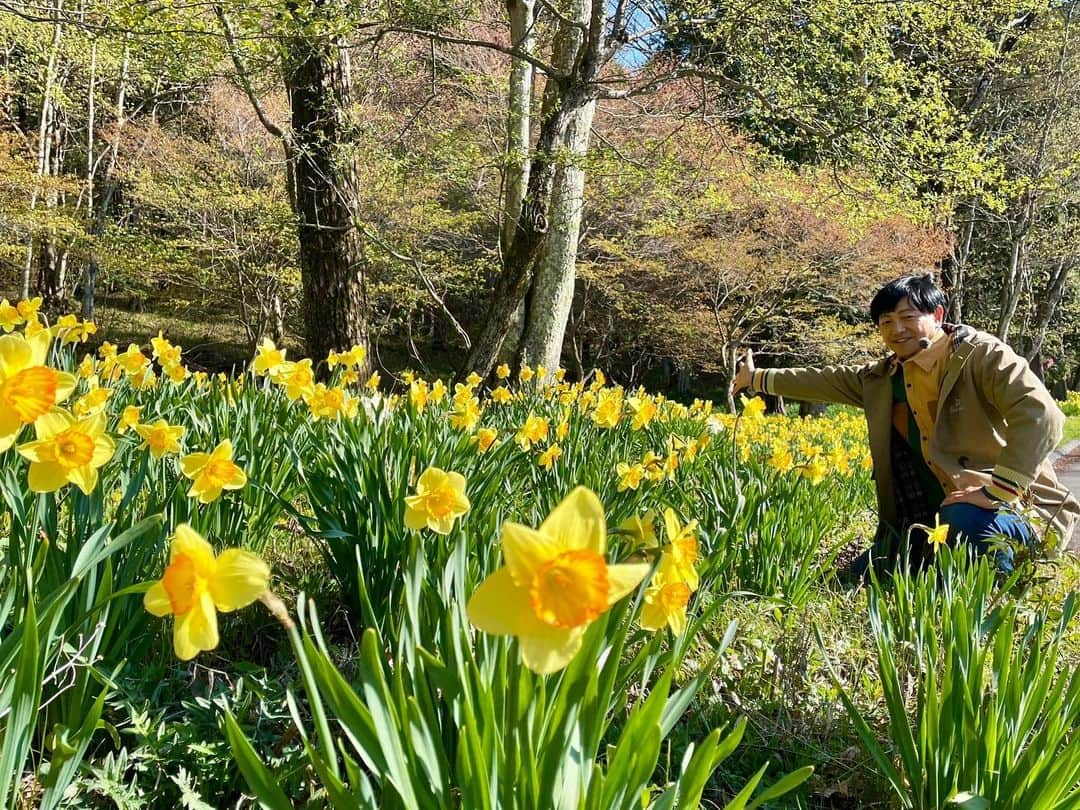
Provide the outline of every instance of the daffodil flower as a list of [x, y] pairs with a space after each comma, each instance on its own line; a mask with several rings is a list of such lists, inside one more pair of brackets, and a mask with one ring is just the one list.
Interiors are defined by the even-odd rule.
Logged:
[[170, 544], [170, 560], [161, 580], [154, 582], [144, 595], [144, 606], [154, 616], [174, 615], [173, 642], [175, 654], [182, 660], [190, 660], [200, 652], [214, 649], [219, 643], [217, 611], [230, 612], [246, 606], [256, 600], [267, 590], [270, 572], [266, 563], [252, 552], [229, 548], [216, 557], [208, 541], [184, 523], [177, 527]]
[[439, 534], [445, 535], [449, 533], [455, 520], [470, 510], [470, 502], [465, 493], [466, 479], [458, 472], [447, 472], [435, 467], [430, 467], [422, 473], [417, 482], [415, 494], [406, 497], [405, 525], [410, 529], [419, 530], [426, 528]]
[[671, 556], [672, 562], [681, 579], [687, 583], [691, 590], [697, 590], [699, 580], [696, 568], [699, 553], [696, 537], [697, 521], [693, 520], [685, 525], [681, 524], [674, 510], [669, 507], [664, 512], [665, 531], [668, 544], [665, 552]]
[[480, 584], [466, 605], [471, 623], [485, 633], [517, 636], [524, 665], [538, 674], [550, 674], [564, 668], [579, 650], [587, 626], [639, 585], [649, 569], [648, 563], [608, 564], [606, 559], [607, 535], [603, 507], [593, 491], [580, 486], [570, 493], [537, 529], [511, 522], [504, 523], [501, 541], [505, 565]]
[[53, 369], [45, 365], [51, 339], [49, 333], [42, 331], [28, 338], [16, 333], [0, 336], [0, 452], [9, 449], [23, 425], [31, 424], [69, 396], [78, 382], [73, 375]]
[[652, 577], [644, 594], [640, 622], [643, 629], [655, 631], [667, 625], [676, 636], [682, 633], [686, 626], [686, 611], [692, 589], [688, 583], [683, 579], [673, 556], [665, 553]]
[[115, 442], [105, 433], [106, 415], [101, 412], [80, 420], [62, 408], [54, 408], [35, 422], [36, 440], [18, 446], [17, 451], [31, 462], [28, 474], [28, 486], [32, 492], [54, 492], [68, 483], [73, 483], [85, 494], [90, 495], [98, 483], [98, 469], [112, 457], [115, 451]]
[[184, 456], [180, 463], [183, 474], [194, 482], [188, 492], [188, 497], [197, 497], [200, 502], [205, 504], [216, 500], [224, 489], [233, 490], [242, 488], [247, 482], [246, 473], [232, 461], [233, 449], [230, 441], [226, 438], [210, 453], [199, 452]]
[[153, 458], [160, 459], [167, 453], [178, 453], [180, 449], [179, 440], [186, 431], [186, 427], [169, 425], [164, 419], [160, 419], [152, 424], [137, 424], [133, 426], [135, 431], [144, 441], [142, 446], [148, 448]]

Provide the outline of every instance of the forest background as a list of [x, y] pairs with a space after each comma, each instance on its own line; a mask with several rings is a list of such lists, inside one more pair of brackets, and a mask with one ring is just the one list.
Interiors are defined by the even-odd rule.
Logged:
[[1080, 386], [1080, 295], [1077, 280], [1080, 210], [1080, 75], [1073, 3], [1008, 0], [876, 4], [845, 0], [763, 0], [751, 3], [627, 0], [411, 0], [371, 3], [300, 0], [193, 2], [186, 0], [0, 0], [0, 290], [12, 299], [41, 295], [46, 313], [80, 312], [114, 342], [141, 341], [162, 327], [195, 366], [218, 370], [243, 361], [263, 336], [320, 360], [330, 350], [365, 344], [370, 371], [415, 368], [429, 374], [488, 372], [501, 360], [567, 367], [578, 377], [599, 366], [621, 381], [688, 396], [724, 392], [740, 345], [752, 345], [776, 364], [862, 359], [877, 351], [864, 314], [869, 295], [882, 281], [908, 270], [934, 269], [950, 293], [950, 317], [994, 332], [1027, 356], [1059, 397]]

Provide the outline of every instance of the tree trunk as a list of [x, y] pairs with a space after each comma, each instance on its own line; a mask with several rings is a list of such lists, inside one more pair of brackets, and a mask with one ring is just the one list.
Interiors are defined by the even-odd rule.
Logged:
[[1049, 325], [1053, 319], [1063, 298], [1069, 274], [1076, 265], [1075, 256], [1059, 257], [1056, 267], [1052, 271], [1044, 292], [1039, 297], [1036, 319], [1032, 332], [1032, 344], [1026, 356], [1030, 364], [1041, 351], [1046, 337]]
[[[531, 141], [531, 110], [534, 68], [527, 60], [513, 57], [509, 84], [507, 128], [506, 163], [501, 231], [501, 247], [504, 255], [508, 253], [516, 228], [529, 178], [529, 160], [528, 153]], [[523, 52], [532, 53], [534, 45], [534, 0], [507, 0], [512, 46]]]
[[[515, 312], [528, 293], [531, 286], [536, 263], [547, 235], [552, 215], [552, 195], [561, 155], [565, 153], [571, 122], [581, 109], [595, 103], [596, 91], [594, 83], [601, 66], [601, 42], [595, 37], [582, 37], [579, 28], [563, 23], [556, 37], [553, 62], [567, 71], [563, 78], [548, 76], [541, 116], [542, 122], [536, 148], [530, 163], [527, 189], [513, 239], [505, 254], [503, 270], [496, 282], [488, 317], [483, 331], [473, 347], [459, 376], [474, 371], [485, 377], [491, 373], [505, 339], [512, 326]], [[584, 19], [602, 19], [601, 0], [576, 0], [588, 8]]]
[[330, 39], [297, 36], [289, 42], [285, 82], [291, 109], [292, 131], [289, 144], [292, 186], [290, 196], [297, 222], [303, 298], [306, 352], [317, 364], [332, 350], [342, 350], [357, 344], [368, 347], [364, 270], [360, 234], [352, 222], [356, 206], [356, 175], [353, 155], [344, 153], [348, 147], [346, 114], [351, 96], [350, 75], [339, 46]]
[[585, 172], [582, 162], [588, 147], [595, 102], [590, 102], [573, 113], [567, 131], [567, 158], [556, 174], [551, 206], [552, 226], [539, 256], [526, 314], [527, 324], [522, 349], [522, 362], [532, 366], [541, 365], [552, 371], [560, 365], [565, 330], [573, 298], [576, 273], [576, 260], [584, 198]]
[[[64, 0], [57, 0], [54, 11], [53, 35], [43, 85], [41, 111], [39, 122], [37, 172], [39, 177], [49, 176], [54, 164], [53, 151], [58, 133], [56, 122], [55, 87], [58, 75], [59, 50], [63, 31], [61, 16]], [[34, 260], [34, 235], [32, 231], [27, 234], [27, 250], [20, 281], [20, 297], [26, 299], [30, 298], [32, 271]], [[47, 248], [43, 245], [39, 250], [39, 259], [55, 264], [55, 243]], [[39, 193], [36, 188], [31, 194], [30, 209], [35, 209]], [[41, 266], [39, 262], [38, 288], [41, 289]], [[48, 236], [43, 241], [48, 242]]]

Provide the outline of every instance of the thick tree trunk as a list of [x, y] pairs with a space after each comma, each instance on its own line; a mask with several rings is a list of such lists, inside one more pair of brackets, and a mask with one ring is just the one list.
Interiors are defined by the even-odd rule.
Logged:
[[522, 347], [522, 362], [532, 366], [541, 365], [552, 371], [560, 365], [565, 330], [573, 298], [576, 274], [576, 261], [584, 199], [585, 172], [582, 160], [588, 148], [589, 138], [596, 102], [590, 102], [573, 112], [566, 135], [567, 158], [556, 174], [551, 206], [552, 225], [539, 257], [530, 295], [528, 299], [527, 324]]
[[341, 350], [357, 344], [368, 347], [364, 268], [360, 234], [352, 222], [356, 206], [356, 175], [353, 155], [346, 154], [347, 124], [345, 118], [351, 94], [350, 77], [339, 46], [330, 40], [295, 37], [289, 44], [290, 63], [286, 70], [285, 81], [291, 108], [292, 131], [289, 145], [292, 186], [290, 196], [297, 222], [303, 298], [306, 352], [317, 364], [332, 350]]

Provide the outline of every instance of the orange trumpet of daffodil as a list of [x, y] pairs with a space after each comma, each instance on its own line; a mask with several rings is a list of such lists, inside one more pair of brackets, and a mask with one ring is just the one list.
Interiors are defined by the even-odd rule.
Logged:
[[177, 527], [170, 544], [170, 560], [161, 580], [153, 583], [144, 595], [144, 607], [155, 616], [174, 615], [173, 643], [176, 656], [185, 661], [194, 658], [199, 652], [214, 649], [219, 643], [216, 611], [230, 612], [246, 606], [260, 597], [267, 590], [270, 572], [266, 563], [252, 552], [229, 548], [216, 557], [208, 541], [184, 523]]
[[17, 333], [0, 336], [0, 452], [9, 449], [23, 425], [32, 423], [70, 395], [77, 383], [73, 375], [45, 366], [51, 338], [46, 330], [27, 338]]
[[517, 636], [524, 665], [538, 674], [554, 673], [567, 665], [580, 648], [586, 627], [637, 586], [651, 567], [646, 563], [608, 564], [606, 557], [607, 534], [604, 510], [596, 494], [583, 486], [572, 491], [536, 530], [513, 522], [504, 522], [501, 540], [505, 565], [481, 583], [468, 602], [467, 613], [472, 624], [488, 634]]

